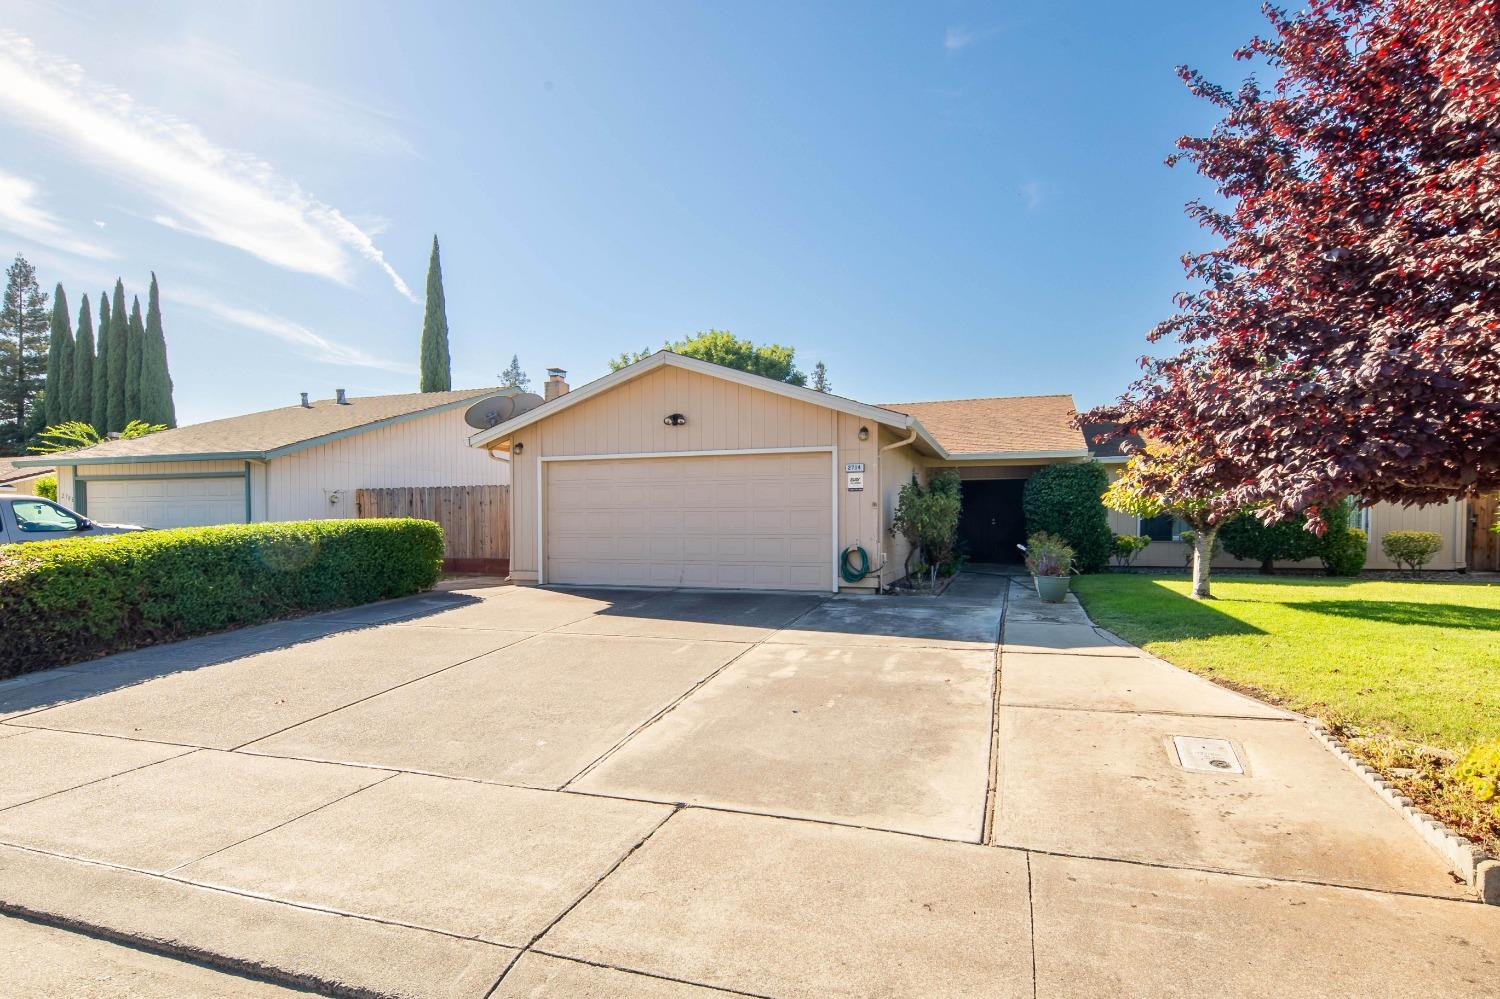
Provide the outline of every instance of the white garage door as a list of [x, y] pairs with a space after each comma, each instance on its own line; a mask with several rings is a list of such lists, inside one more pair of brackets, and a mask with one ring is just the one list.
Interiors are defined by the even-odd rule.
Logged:
[[245, 522], [245, 481], [242, 477], [226, 478], [97, 480], [86, 483], [87, 516], [99, 522], [133, 524], [157, 528], [212, 525]]
[[620, 460], [547, 461], [544, 533], [547, 583], [823, 590], [832, 588], [833, 534], [831, 459], [829, 452], [796, 453]]

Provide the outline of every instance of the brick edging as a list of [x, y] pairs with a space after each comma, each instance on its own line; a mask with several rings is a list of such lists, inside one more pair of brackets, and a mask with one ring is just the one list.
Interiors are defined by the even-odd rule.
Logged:
[[1319, 721], [1307, 718], [1306, 725], [1316, 739], [1358, 776], [1407, 821], [1428, 844], [1442, 856], [1453, 872], [1469, 885], [1475, 888], [1481, 901], [1500, 906], [1500, 861], [1490, 855], [1481, 847], [1455, 832], [1442, 822], [1416, 807], [1412, 799], [1402, 794], [1373, 768], [1359, 760]]

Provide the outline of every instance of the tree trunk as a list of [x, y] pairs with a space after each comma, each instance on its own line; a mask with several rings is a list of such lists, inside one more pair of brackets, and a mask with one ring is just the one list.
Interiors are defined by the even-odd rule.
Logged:
[[1211, 561], [1213, 546], [1217, 533], [1217, 527], [1196, 529], [1194, 533], [1193, 578], [1191, 595], [1195, 599], [1211, 599], [1210, 585]]
[[1275, 567], [1274, 560], [1269, 558], [1263, 560], [1258, 571], [1263, 574], [1274, 574]]

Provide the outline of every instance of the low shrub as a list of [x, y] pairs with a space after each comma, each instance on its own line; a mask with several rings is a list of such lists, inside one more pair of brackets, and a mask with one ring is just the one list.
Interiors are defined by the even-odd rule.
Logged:
[[1457, 765], [1454, 772], [1455, 776], [1467, 784], [1477, 800], [1488, 805], [1496, 816], [1500, 816], [1500, 739], [1473, 747]]
[[58, 486], [56, 474], [39, 477], [35, 484], [35, 495], [57, 502]]
[[1027, 534], [1047, 533], [1058, 536], [1075, 550], [1077, 571], [1086, 573], [1100, 571], [1108, 566], [1112, 534], [1101, 497], [1109, 485], [1107, 472], [1098, 461], [1084, 463], [1060, 464], [1043, 467], [1029, 477], [1023, 490], [1023, 506]]
[[1424, 566], [1441, 550], [1443, 543], [1441, 536], [1437, 533], [1424, 531], [1392, 531], [1383, 535], [1381, 541], [1382, 549], [1386, 556], [1399, 566], [1407, 567], [1414, 575]]
[[1367, 557], [1368, 538], [1365, 531], [1357, 528], [1330, 529], [1324, 537], [1319, 556], [1328, 575], [1335, 577], [1357, 577], [1363, 572]]
[[1277, 561], [1298, 561], [1317, 557], [1321, 543], [1319, 536], [1308, 529], [1305, 516], [1298, 514], [1273, 524], [1267, 524], [1254, 512], [1246, 512], [1226, 522], [1218, 533], [1225, 549], [1236, 558], [1259, 563], [1261, 573], [1272, 573]]
[[442, 529], [433, 522], [411, 519], [318, 521], [187, 528], [0, 546], [0, 677], [52, 667], [107, 653], [270, 620], [292, 614], [347, 606], [418, 592], [432, 587], [441, 575]]
[[1151, 539], [1144, 535], [1121, 535], [1117, 534], [1112, 537], [1110, 549], [1110, 553], [1118, 567], [1129, 567], [1134, 561], [1151, 543]]

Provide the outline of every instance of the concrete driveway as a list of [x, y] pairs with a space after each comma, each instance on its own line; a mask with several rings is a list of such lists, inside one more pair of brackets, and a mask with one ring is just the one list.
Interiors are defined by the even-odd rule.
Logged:
[[[1476, 904], [1402, 820], [1285, 714], [1181, 672], [1093, 629], [1075, 603], [1049, 607], [1003, 576], [967, 575], [939, 600], [677, 591], [456, 590], [132, 653], [0, 684], [0, 911], [29, 919], [0, 922], [0, 950], [38, 947], [56, 973], [25, 979], [26, 994], [49, 995], [80, 977], [79, 960], [122, 971], [113, 994], [154, 994], [155, 982], [214, 973], [94, 939], [98, 936], [244, 973], [198, 991], [239, 995], [297, 985], [335, 994], [425, 996], [708, 996], [1493, 995], [1500, 911]], [[1172, 736], [1228, 739], [1243, 773], [1195, 772], [1179, 766]], [[74, 949], [38, 922], [87, 932]]]

